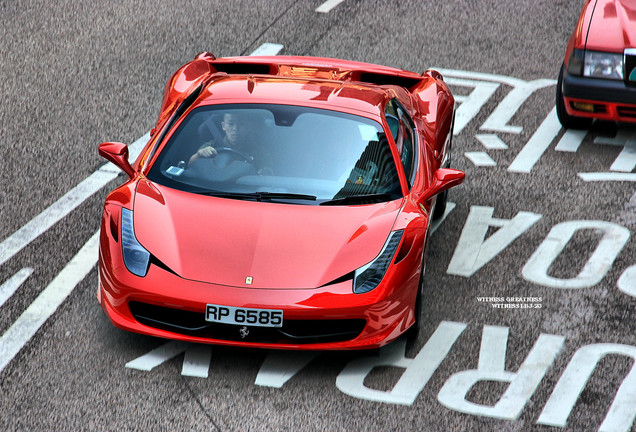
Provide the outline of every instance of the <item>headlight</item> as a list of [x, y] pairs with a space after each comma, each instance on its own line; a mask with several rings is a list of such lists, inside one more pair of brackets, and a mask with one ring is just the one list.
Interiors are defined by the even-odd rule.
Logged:
[[368, 264], [356, 270], [354, 277], [354, 293], [365, 293], [370, 291], [377, 287], [382, 280], [394, 256], [402, 238], [403, 230], [393, 231], [390, 235], [378, 256]]
[[143, 277], [147, 274], [150, 256], [150, 254], [137, 240], [135, 236], [133, 222], [133, 212], [122, 207], [122, 217], [121, 222], [122, 230], [122, 250], [124, 263], [130, 272], [138, 276]]
[[585, 53], [585, 57], [583, 75], [589, 77], [619, 80], [623, 80], [623, 54], [619, 54], [596, 52], [588, 52]]

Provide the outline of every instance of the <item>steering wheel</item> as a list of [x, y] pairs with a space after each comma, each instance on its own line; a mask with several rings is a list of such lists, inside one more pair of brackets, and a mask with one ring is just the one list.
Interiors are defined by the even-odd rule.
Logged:
[[232, 162], [238, 159], [243, 160], [251, 164], [254, 162], [252, 157], [248, 156], [243, 153], [231, 148], [227, 147], [221, 147], [216, 149], [217, 154], [214, 159], [215, 159], [215, 165], [216, 165], [222, 168], [228, 165]]
[[213, 159], [207, 158], [201, 158], [194, 160], [185, 172], [185, 177], [193, 179], [197, 181], [224, 182], [233, 181], [240, 177], [250, 175], [255, 175], [257, 171], [253, 158], [231, 148], [224, 147], [216, 149], [217, 154]]

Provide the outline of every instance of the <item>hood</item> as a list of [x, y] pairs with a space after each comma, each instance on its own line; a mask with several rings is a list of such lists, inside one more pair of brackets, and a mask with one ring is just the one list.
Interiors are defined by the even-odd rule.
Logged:
[[622, 53], [625, 48], [636, 48], [636, 3], [632, 0], [598, 0], [592, 15], [586, 42], [586, 50]]
[[[315, 288], [329, 283], [372, 261], [381, 250], [393, 226], [401, 205], [401, 200], [388, 203], [354, 206], [334, 206], [294, 205], [245, 201], [205, 196], [169, 189], [142, 179], [137, 188], [134, 205], [134, 226], [137, 239], [153, 255], [181, 277], [192, 280], [230, 286], [277, 289], [292, 289]], [[245, 283], [248, 277], [252, 278], [252, 284]]]

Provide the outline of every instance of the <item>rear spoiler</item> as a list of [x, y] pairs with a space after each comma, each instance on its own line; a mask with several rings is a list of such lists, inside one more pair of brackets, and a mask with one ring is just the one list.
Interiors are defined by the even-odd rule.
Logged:
[[396, 85], [412, 90], [429, 78], [443, 79], [438, 72], [429, 70], [420, 75], [416, 73], [400, 69], [366, 63], [315, 57], [267, 56], [256, 56], [217, 58], [209, 52], [203, 52], [196, 56], [195, 60], [204, 60], [208, 62], [214, 71], [228, 74], [281, 76], [325, 79], [340, 81], [349, 81], [379, 85]]

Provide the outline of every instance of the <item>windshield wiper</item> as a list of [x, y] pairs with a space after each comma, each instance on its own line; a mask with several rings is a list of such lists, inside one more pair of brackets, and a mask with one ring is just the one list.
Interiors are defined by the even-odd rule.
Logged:
[[396, 198], [394, 194], [384, 193], [380, 193], [376, 194], [371, 194], [353, 195], [334, 199], [322, 202], [320, 205], [337, 205], [360, 204], [367, 204], [385, 202], [389, 201]]
[[273, 200], [299, 200], [314, 201], [318, 198], [313, 195], [278, 192], [229, 192], [208, 190], [194, 192], [202, 195], [226, 198], [237, 199], [254, 200], [260, 202], [270, 202]]

